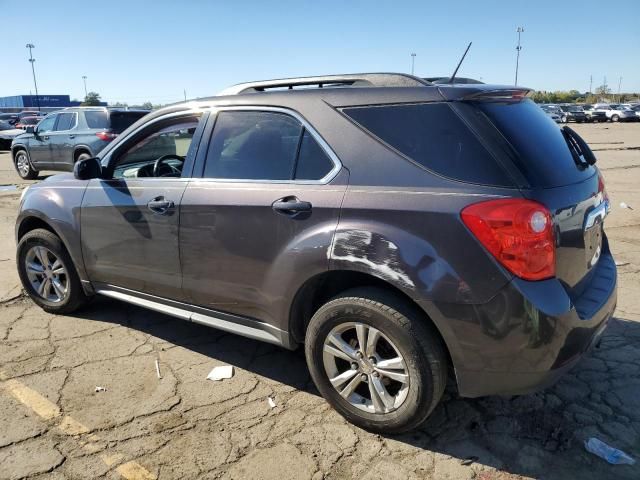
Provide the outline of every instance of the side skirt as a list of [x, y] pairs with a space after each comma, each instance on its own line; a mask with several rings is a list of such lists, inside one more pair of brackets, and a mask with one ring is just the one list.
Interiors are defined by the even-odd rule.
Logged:
[[201, 324], [231, 333], [277, 345], [292, 350], [296, 349], [297, 345], [288, 333], [266, 323], [244, 317], [208, 309], [119, 287], [95, 282], [93, 284], [95, 293], [99, 294], [186, 320]]

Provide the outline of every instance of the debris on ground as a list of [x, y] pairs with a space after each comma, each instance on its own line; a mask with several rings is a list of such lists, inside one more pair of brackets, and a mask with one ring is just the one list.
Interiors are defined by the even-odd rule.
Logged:
[[479, 457], [475, 456], [471, 456], [460, 460], [460, 464], [464, 466], [468, 466], [478, 461], [479, 459]]
[[161, 376], [159, 365], [159, 363], [157, 359], [155, 361], [155, 366], [158, 380], [159, 379], [163, 378]]
[[100, 386], [96, 386], [95, 389], [95, 391], [96, 393], [101, 392], [105, 392], [108, 390], [104, 387]]
[[635, 210], [632, 207], [624, 202], [620, 202], [620, 207], [624, 209]]
[[630, 262], [622, 261], [615, 261], [615, 265], [618, 266], [625, 266], [630, 264]]
[[635, 464], [635, 460], [624, 452], [608, 445], [595, 437], [590, 437], [585, 443], [585, 449], [605, 460], [611, 464], [627, 464], [631, 465]]
[[212, 369], [208, 375], [207, 379], [215, 381], [219, 381], [219, 380], [232, 378], [233, 374], [233, 366], [227, 365], [217, 366]]
[[269, 405], [272, 409], [276, 407], [276, 404], [273, 398], [269, 396], [267, 400]]

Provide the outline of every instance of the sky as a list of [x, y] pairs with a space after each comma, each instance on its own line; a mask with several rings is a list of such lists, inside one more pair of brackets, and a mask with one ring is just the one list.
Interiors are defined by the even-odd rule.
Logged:
[[99, 92], [104, 101], [161, 104], [184, 100], [184, 89], [188, 98], [211, 96], [230, 85], [247, 81], [296, 76], [365, 72], [411, 72], [411, 53], [415, 53], [415, 74], [421, 76], [450, 76], [469, 41], [474, 42], [458, 75], [476, 78], [488, 83], [514, 84], [518, 25], [523, 28], [518, 84], [540, 90], [589, 90], [591, 75], [594, 89], [606, 80], [615, 93], [621, 76], [623, 92], [640, 92], [640, 0], [526, 1], [515, 0], [365, 1], [356, 0], [290, 1], [111, 0], [98, 2], [91, 0], [28, 1], [0, 0], [0, 30], [3, 38], [0, 59], [0, 97], [33, 93], [33, 81], [26, 44], [32, 42], [39, 94], [66, 94], [81, 100], [84, 96], [83, 75], [87, 75], [87, 90]]

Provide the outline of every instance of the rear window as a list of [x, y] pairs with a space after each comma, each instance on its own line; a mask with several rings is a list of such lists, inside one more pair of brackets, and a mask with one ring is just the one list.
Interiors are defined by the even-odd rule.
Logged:
[[574, 161], [568, 146], [558, 126], [549, 118], [529, 98], [519, 102], [479, 102], [478, 106], [502, 133], [516, 151], [518, 166], [528, 181], [533, 186], [545, 188], [567, 185], [585, 180], [593, 175], [595, 171], [593, 167], [579, 169]]
[[489, 185], [512, 186], [513, 182], [471, 131], [447, 103], [431, 103], [427, 104], [396, 105], [346, 108], [342, 111], [365, 129], [392, 148], [427, 169], [443, 176], [462, 181]]

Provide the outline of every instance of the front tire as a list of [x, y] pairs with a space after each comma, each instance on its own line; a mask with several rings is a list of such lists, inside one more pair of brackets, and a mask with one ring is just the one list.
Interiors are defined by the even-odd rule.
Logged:
[[47, 312], [57, 314], [68, 314], [85, 305], [88, 299], [83, 290], [72, 260], [59, 237], [45, 229], [36, 229], [27, 233], [20, 239], [17, 249], [17, 268], [24, 289], [34, 302]]
[[614, 122], [618, 122], [619, 120], [619, 116], [615, 114], [611, 116], [611, 121]]
[[19, 176], [23, 179], [28, 180], [32, 180], [38, 178], [39, 172], [33, 168], [26, 152], [26, 151], [21, 149], [16, 152], [15, 157], [14, 165]]
[[308, 367], [317, 388], [334, 409], [349, 421], [369, 431], [385, 433], [398, 433], [413, 429], [423, 423], [438, 403], [446, 385], [447, 365], [444, 347], [437, 331], [417, 310], [400, 298], [385, 291], [373, 288], [363, 288], [348, 291], [322, 306], [313, 316], [308, 327], [305, 340], [305, 351]]

